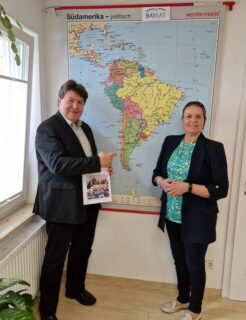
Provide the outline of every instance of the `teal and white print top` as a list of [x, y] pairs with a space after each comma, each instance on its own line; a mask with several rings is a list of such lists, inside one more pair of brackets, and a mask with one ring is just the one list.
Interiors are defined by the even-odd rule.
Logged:
[[[192, 154], [195, 146], [195, 142], [190, 144], [191, 143], [185, 143], [183, 138], [179, 145], [173, 152], [167, 164], [167, 168], [168, 178], [182, 181], [186, 180], [189, 171]], [[176, 223], [182, 223], [181, 211], [182, 205], [182, 196], [176, 197], [176, 198], [170, 195], [167, 195], [166, 214], [166, 218]]]

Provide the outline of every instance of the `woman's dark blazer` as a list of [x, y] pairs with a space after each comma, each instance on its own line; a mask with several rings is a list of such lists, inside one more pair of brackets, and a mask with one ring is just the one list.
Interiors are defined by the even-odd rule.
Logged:
[[[182, 240], [197, 243], [210, 243], [216, 241], [216, 225], [218, 209], [217, 200], [227, 196], [228, 190], [228, 179], [226, 158], [223, 144], [206, 138], [203, 134], [200, 134], [194, 149], [191, 160], [190, 167], [186, 181], [190, 183], [198, 184], [206, 186], [210, 194], [210, 198], [204, 198], [188, 193], [183, 194], [182, 208], [181, 212], [182, 216], [182, 227], [181, 225]], [[154, 180], [156, 176], [168, 177], [167, 172], [167, 164], [170, 157], [181, 141], [184, 135], [169, 136], [164, 140], [160, 154], [157, 163], [156, 167], [153, 172], [152, 181], [155, 186], [156, 184]], [[161, 198], [161, 208], [158, 226], [164, 231], [167, 195], [163, 190]]]
[[[92, 157], [87, 157], [76, 135], [69, 124], [68, 124], [59, 111], [54, 115], [41, 123], [37, 130], [36, 139], [36, 150], [38, 165], [39, 183], [33, 211], [47, 221], [52, 222], [60, 223], [79, 224], [85, 222], [87, 215], [86, 206], [83, 205], [82, 186], [82, 174], [87, 173], [99, 172], [101, 170], [99, 157], [97, 155], [97, 151], [93, 135], [91, 129], [86, 123], [82, 122], [82, 128], [90, 143], [92, 151]], [[97, 213], [99, 206], [97, 205], [90, 205], [90, 211], [94, 206]]]

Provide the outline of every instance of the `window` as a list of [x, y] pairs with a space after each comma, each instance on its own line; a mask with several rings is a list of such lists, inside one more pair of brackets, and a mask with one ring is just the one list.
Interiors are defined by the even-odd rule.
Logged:
[[1, 152], [0, 159], [0, 216], [2, 216], [16, 207], [26, 202], [27, 186], [26, 182], [27, 170], [28, 138], [29, 126], [29, 116], [30, 112], [29, 103], [29, 89], [31, 81], [30, 76], [31, 72], [29, 71], [32, 44], [28, 36], [15, 30], [17, 37], [16, 42], [21, 60], [21, 65], [17, 67], [8, 39], [4, 33], [0, 38], [0, 88], [1, 114], [0, 137], [0, 148]]

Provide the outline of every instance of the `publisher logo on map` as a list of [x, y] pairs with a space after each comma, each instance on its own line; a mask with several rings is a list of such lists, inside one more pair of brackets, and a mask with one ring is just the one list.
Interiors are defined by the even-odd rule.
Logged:
[[148, 22], [159, 21], [166, 21], [170, 20], [170, 7], [148, 7], [142, 9], [142, 21]]

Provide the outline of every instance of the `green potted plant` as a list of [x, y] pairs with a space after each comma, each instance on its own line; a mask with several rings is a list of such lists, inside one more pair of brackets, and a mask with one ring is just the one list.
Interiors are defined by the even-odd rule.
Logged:
[[[24, 293], [27, 289], [23, 289], [18, 291], [9, 290], [0, 295], [0, 320], [35, 320], [36, 318], [32, 313], [33, 299], [31, 295], [32, 294]], [[26, 281], [14, 278], [0, 278], [0, 292], [9, 288], [14, 285], [18, 284], [26, 286], [31, 286]]]
[[[22, 27], [20, 23], [15, 19], [11, 16], [6, 13], [6, 11], [2, 5], [0, 3], [0, 24], [2, 25], [6, 32], [8, 38], [11, 43], [11, 49], [13, 53], [15, 56], [15, 61], [18, 66], [22, 63], [21, 62], [20, 57], [18, 53], [18, 49], [15, 42], [16, 38], [15, 34], [13, 30], [13, 26], [9, 18], [10, 17], [15, 21], [18, 27], [22, 30]], [[0, 36], [2, 35], [1, 28], [0, 30]]]

